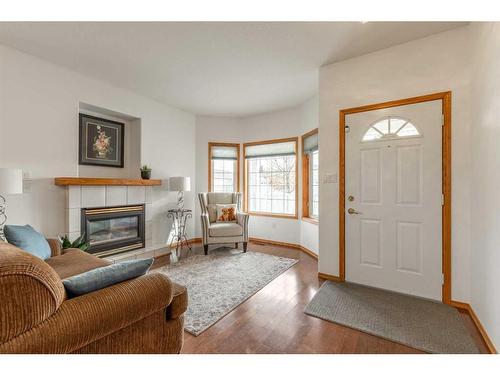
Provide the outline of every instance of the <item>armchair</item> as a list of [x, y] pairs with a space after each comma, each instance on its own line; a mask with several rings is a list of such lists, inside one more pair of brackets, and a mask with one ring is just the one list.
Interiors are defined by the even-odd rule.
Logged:
[[[244, 252], [247, 252], [248, 236], [248, 225], [249, 215], [243, 212], [241, 207], [242, 201], [242, 193], [211, 193], [198, 193], [201, 209], [201, 220], [203, 236], [203, 243], [205, 255], [208, 255], [208, 246], [212, 244], [219, 244], [234, 243], [237, 248], [239, 243], [242, 242]], [[217, 213], [216, 204], [237, 204], [237, 222], [217, 222]]]

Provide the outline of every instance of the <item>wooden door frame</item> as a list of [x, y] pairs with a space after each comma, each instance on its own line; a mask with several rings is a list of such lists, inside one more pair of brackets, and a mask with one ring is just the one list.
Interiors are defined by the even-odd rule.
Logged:
[[444, 201], [442, 207], [442, 272], [444, 276], [442, 288], [442, 302], [446, 304], [451, 304], [451, 101], [452, 95], [451, 91], [446, 91], [432, 94], [374, 104], [351, 108], [343, 109], [339, 111], [339, 281], [345, 281], [345, 117], [350, 114], [365, 112], [431, 101], [441, 100], [442, 104], [443, 123], [442, 130], [442, 192], [444, 196]]

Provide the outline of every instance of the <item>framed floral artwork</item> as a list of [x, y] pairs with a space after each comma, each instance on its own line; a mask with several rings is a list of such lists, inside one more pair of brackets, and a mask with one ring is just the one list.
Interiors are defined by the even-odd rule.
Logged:
[[124, 123], [109, 120], [84, 114], [79, 114], [79, 164], [123, 168], [124, 166]]

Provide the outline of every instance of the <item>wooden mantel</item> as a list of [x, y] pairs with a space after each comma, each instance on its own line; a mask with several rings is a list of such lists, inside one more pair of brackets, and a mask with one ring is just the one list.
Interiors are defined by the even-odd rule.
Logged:
[[98, 186], [102, 186], [106, 185], [111, 186], [161, 186], [161, 180], [157, 179], [151, 179], [147, 180], [141, 179], [131, 179], [109, 178], [97, 178], [75, 177], [56, 177], [54, 181], [55, 181], [55, 185], [62, 186], [78, 185], [81, 186], [89, 185]]

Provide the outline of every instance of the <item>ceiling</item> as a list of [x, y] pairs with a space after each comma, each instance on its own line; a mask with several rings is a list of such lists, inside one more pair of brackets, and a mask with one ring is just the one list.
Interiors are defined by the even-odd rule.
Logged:
[[161, 22], [153, 23], [137, 22], [100, 23], [92, 22], [34, 23], [24, 22], [16, 23], [0, 22], [0, 43], [53, 62], [84, 74], [197, 114], [227, 116], [243, 116], [272, 111], [300, 104], [317, 93], [318, 69], [322, 65], [360, 55], [464, 25], [456, 22], [259, 22]]

